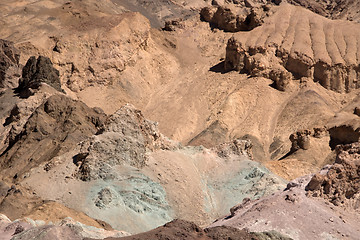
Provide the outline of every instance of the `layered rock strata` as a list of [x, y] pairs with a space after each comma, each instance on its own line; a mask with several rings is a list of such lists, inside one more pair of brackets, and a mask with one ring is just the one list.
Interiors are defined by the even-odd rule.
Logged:
[[[319, 83], [325, 88], [338, 92], [349, 92], [353, 89], [359, 88], [360, 71], [358, 59], [359, 51], [357, 40], [360, 36], [356, 30], [360, 28], [358, 24], [351, 23], [326, 19], [300, 7], [292, 6], [288, 4], [281, 4], [272, 16], [266, 18], [264, 24], [248, 33], [238, 33], [232, 38], [228, 42], [226, 50], [225, 69], [230, 70], [244, 71], [252, 75], [261, 75], [274, 80], [278, 86], [284, 85], [292, 78], [299, 79], [303, 77], [310, 78]], [[272, 69], [279, 69], [280, 74], [274, 74], [281, 77], [273, 78], [268, 72], [275, 71]], [[286, 83], [278, 83], [277, 78], [284, 79], [280, 81]], [[254, 60], [259, 64], [251, 64]]]

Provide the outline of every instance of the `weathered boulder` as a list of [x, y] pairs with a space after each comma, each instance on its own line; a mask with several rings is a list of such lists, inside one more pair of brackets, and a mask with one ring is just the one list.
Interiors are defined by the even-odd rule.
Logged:
[[310, 145], [310, 139], [311, 131], [309, 130], [302, 130], [290, 135], [290, 137], [289, 138], [292, 143], [291, 152], [295, 152], [296, 150], [301, 149], [305, 150], [309, 149]]
[[47, 84], [59, 91], [63, 93], [63, 89], [61, 88], [61, 84], [59, 76], [59, 71], [53, 67], [51, 60], [48, 57], [40, 56], [36, 59], [36, 57], [32, 56], [28, 60], [22, 71], [22, 77], [19, 81], [19, 85], [17, 91], [21, 93], [24, 92], [31, 92], [31, 89], [37, 89], [43, 83]]
[[234, 70], [238, 71], [242, 71], [244, 69], [245, 63], [246, 52], [244, 48], [243, 49], [243, 44], [239, 41], [238, 41], [233, 37], [228, 40], [228, 42], [226, 48], [226, 55], [224, 67], [226, 72], [227, 71]]
[[239, 27], [239, 23], [238, 16], [229, 8], [222, 7], [220, 6], [214, 14], [214, 15], [210, 22], [216, 26], [220, 29], [231, 32], [236, 32], [240, 30]]
[[265, 15], [266, 17], [266, 12], [270, 11], [269, 10], [268, 6], [265, 6], [261, 7], [252, 7], [249, 15], [248, 15], [243, 23], [244, 27], [249, 31], [257, 27], [262, 25], [264, 21]]
[[210, 7], [205, 7], [201, 9], [200, 14], [200, 15], [202, 19], [203, 20], [207, 22], [210, 22], [212, 19], [216, 11], [216, 8]]
[[275, 88], [281, 91], [285, 91], [291, 82], [291, 81], [293, 78], [292, 74], [284, 69], [285, 68], [277, 68], [279, 69], [274, 69], [270, 72], [269, 77], [270, 79], [274, 81], [275, 85]]

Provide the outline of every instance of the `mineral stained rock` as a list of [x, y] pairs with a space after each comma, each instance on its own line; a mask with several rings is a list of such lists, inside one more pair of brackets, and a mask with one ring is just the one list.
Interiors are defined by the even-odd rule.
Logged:
[[[63, 201], [69, 206], [79, 211], [83, 211], [91, 217], [108, 222], [115, 228], [132, 233], [137, 233], [157, 227], [175, 218], [180, 218], [193, 221], [200, 224], [208, 224], [216, 216], [224, 214], [228, 208], [243, 198], [247, 197], [252, 199], [271, 194], [285, 187], [285, 181], [272, 174], [260, 164], [249, 159], [252, 155], [250, 141], [238, 139], [211, 149], [200, 147], [185, 147], [177, 142], [169, 140], [158, 131], [156, 123], [145, 119], [141, 112], [130, 105], [125, 105], [113, 114], [109, 116], [97, 133], [76, 145], [74, 150], [56, 157], [34, 169], [31, 175], [22, 180], [25, 185], [36, 190], [41, 197], [55, 199], [65, 192], [72, 192]], [[49, 180], [53, 190], [49, 191], [46, 185]], [[38, 179], [48, 179], [42, 183]], [[120, 221], [118, 215], [122, 216]]]

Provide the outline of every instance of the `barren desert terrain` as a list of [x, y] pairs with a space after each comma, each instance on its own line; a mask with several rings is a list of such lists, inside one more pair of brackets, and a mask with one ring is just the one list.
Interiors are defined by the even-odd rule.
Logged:
[[347, 0], [116, 0], [0, 0], [0, 239], [197, 239], [295, 239], [360, 239], [360, 174], [359, 154], [360, 149], [360, 2]]

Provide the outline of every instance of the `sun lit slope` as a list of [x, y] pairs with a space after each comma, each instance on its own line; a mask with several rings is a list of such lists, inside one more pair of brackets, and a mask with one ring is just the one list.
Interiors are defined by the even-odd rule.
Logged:
[[[233, 34], [211, 29], [208, 23], [201, 22], [197, 14], [183, 22], [183, 27], [173, 32], [167, 32], [151, 29], [149, 21], [138, 13], [125, 13], [124, 8], [109, 1], [97, 3], [91, 1], [84, 5], [76, 0], [67, 5], [65, 1], [56, 1], [51, 4], [45, 1], [35, 2], [25, 1], [0, 5], [2, 9], [4, 26], [0, 31], [6, 38], [15, 42], [22, 52], [21, 60], [24, 64], [28, 56], [42, 54], [50, 57], [61, 75], [62, 85], [70, 96], [81, 100], [91, 107], [102, 107], [106, 113], [112, 113], [125, 103], [129, 102], [142, 109], [147, 118], [159, 122], [159, 128], [165, 135], [182, 142], [198, 145], [212, 146], [241, 136], [253, 141], [255, 160], [262, 161], [268, 160], [274, 155], [277, 160], [289, 151], [291, 143], [288, 139], [291, 134], [300, 129], [306, 129], [324, 125], [345, 103], [351, 101], [356, 92], [342, 95], [325, 89], [311, 79], [294, 82], [288, 91], [281, 92], [271, 87], [272, 81], [264, 78], [250, 78], [246, 75], [235, 72], [223, 73], [221, 69], [227, 41]], [[340, 63], [349, 64], [357, 61], [357, 51], [351, 52], [358, 33], [347, 29], [357, 28], [357, 24], [326, 19], [300, 7], [285, 4], [274, 8], [275, 14], [266, 19], [263, 25], [249, 32], [239, 32], [234, 35], [248, 46], [261, 46], [278, 44], [283, 47], [285, 53], [300, 55], [311, 62], [315, 59], [322, 59], [329, 64]]]

